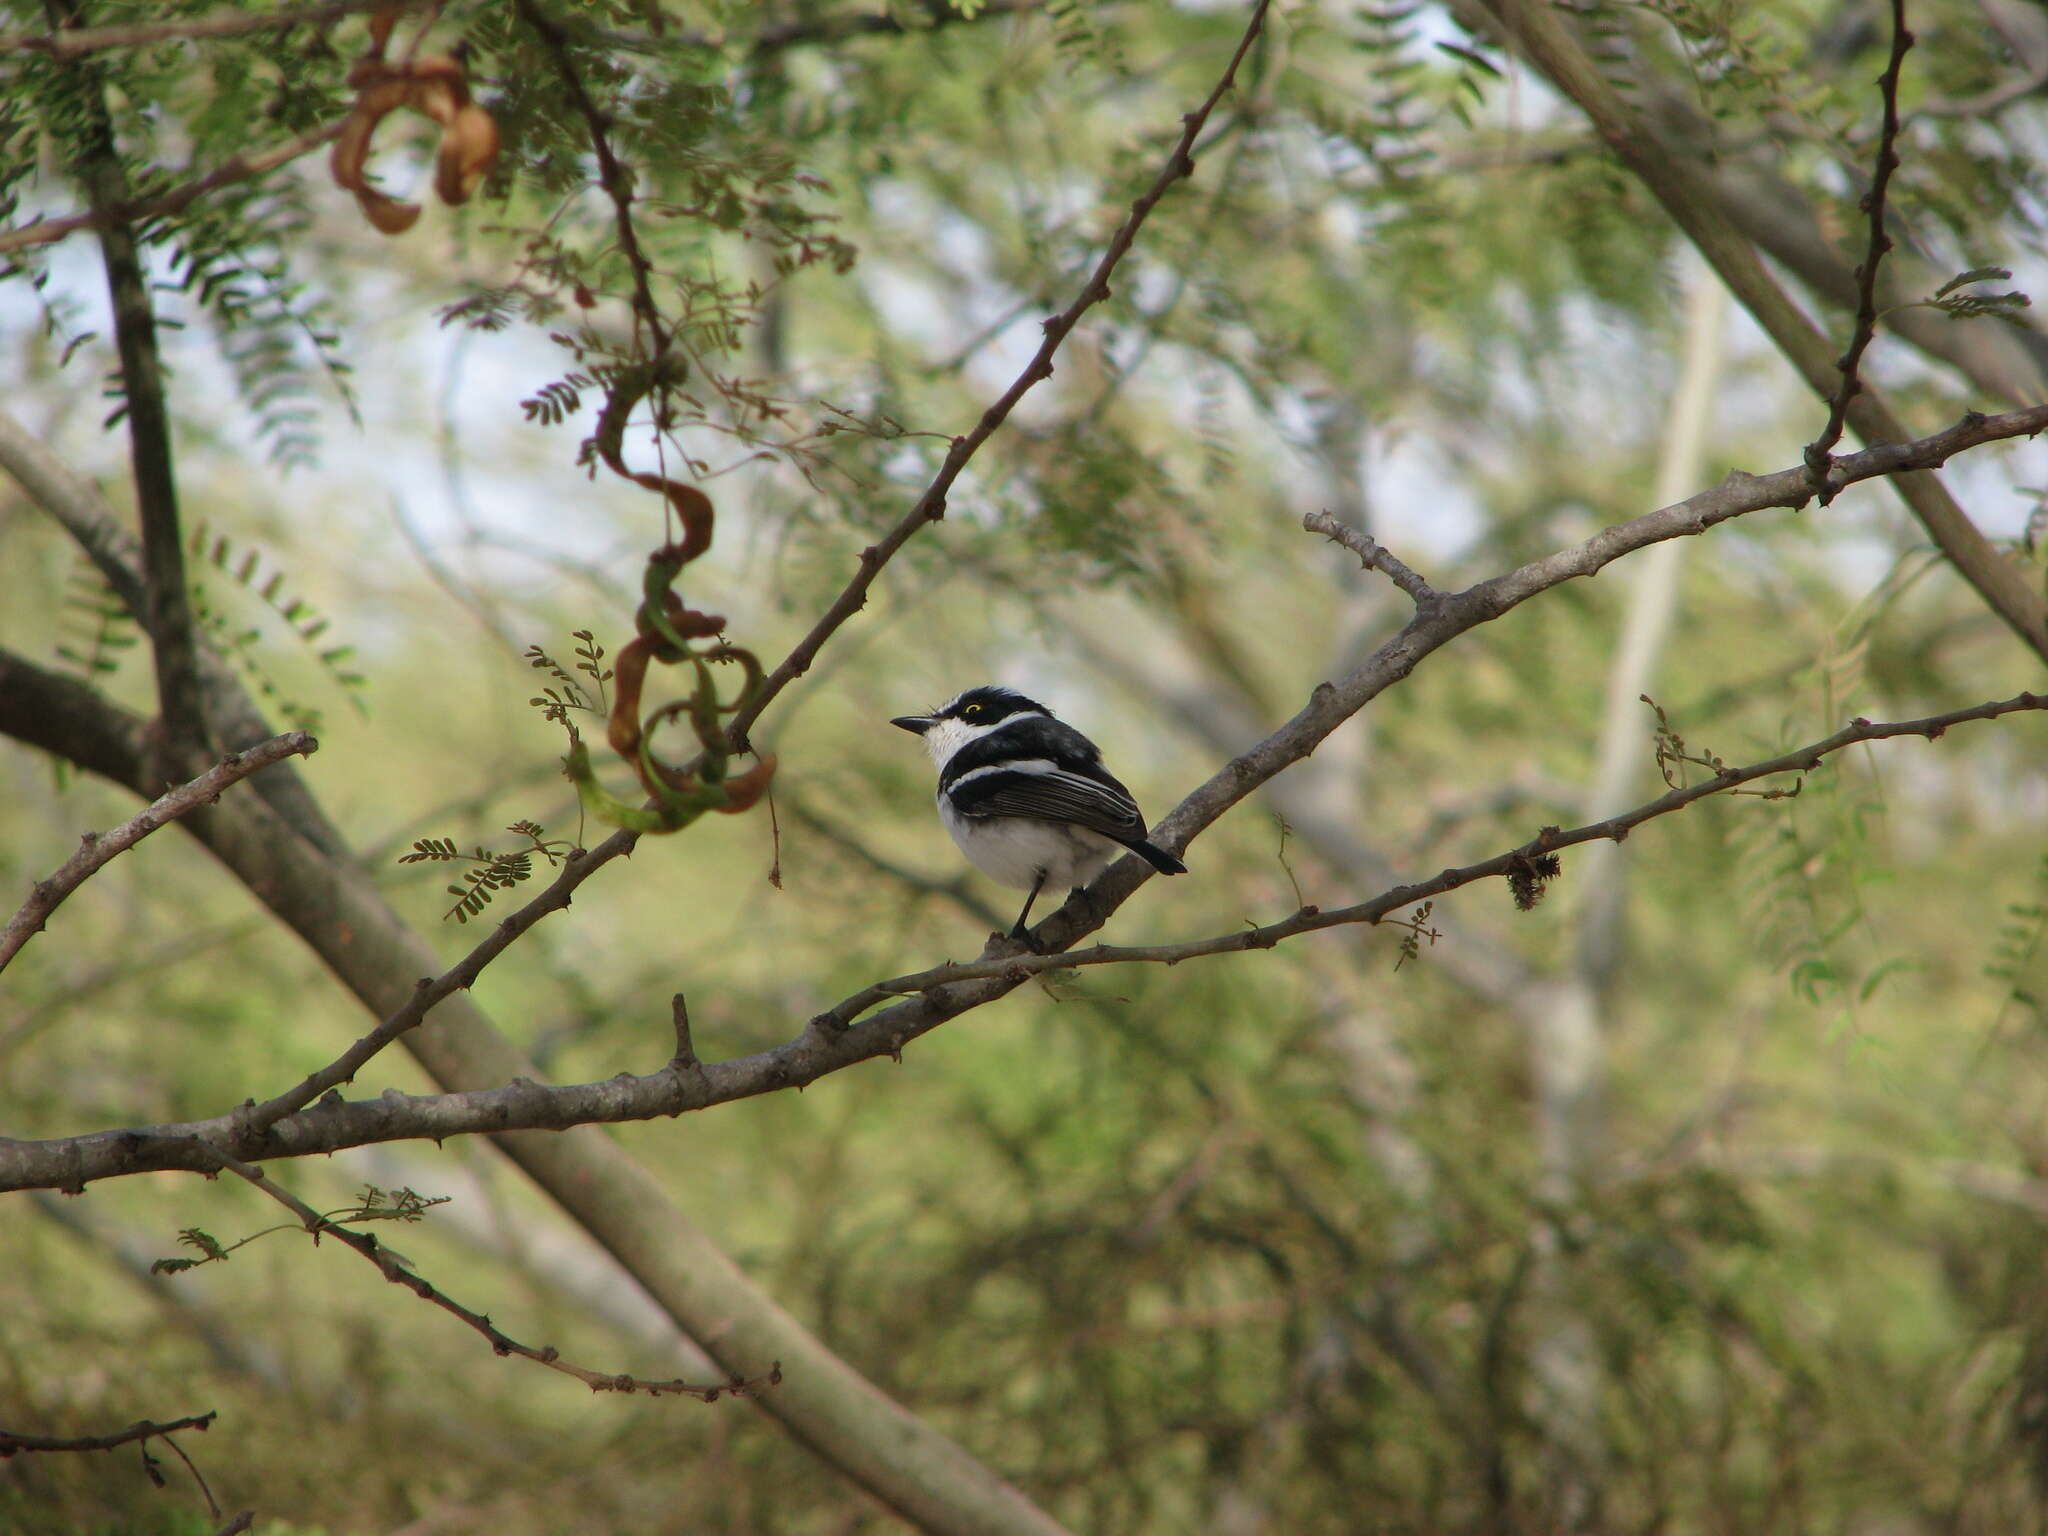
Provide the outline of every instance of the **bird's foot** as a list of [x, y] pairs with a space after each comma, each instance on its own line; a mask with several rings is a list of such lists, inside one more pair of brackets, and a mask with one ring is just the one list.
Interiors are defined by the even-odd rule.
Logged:
[[992, 959], [1008, 953], [1044, 954], [1046, 950], [1029, 931], [1019, 926], [1006, 933], [998, 932], [991, 933], [986, 949]]

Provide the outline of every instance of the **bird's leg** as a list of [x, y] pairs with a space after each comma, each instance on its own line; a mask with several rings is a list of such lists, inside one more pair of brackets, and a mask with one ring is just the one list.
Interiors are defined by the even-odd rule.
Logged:
[[1026, 921], [1032, 906], [1046, 881], [1047, 872], [1041, 869], [1036, 880], [1031, 888], [1018, 918], [1009, 935], [1011, 939], [1030, 945], [1026, 934]]

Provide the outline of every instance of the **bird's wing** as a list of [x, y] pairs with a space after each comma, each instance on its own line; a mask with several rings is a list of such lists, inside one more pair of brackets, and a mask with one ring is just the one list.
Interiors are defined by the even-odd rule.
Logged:
[[1144, 837], [1144, 820], [1127, 790], [1104, 770], [1080, 771], [1040, 758], [993, 766], [961, 776], [950, 789], [951, 804], [960, 815], [972, 818], [1025, 817], [1080, 826], [1123, 844]]

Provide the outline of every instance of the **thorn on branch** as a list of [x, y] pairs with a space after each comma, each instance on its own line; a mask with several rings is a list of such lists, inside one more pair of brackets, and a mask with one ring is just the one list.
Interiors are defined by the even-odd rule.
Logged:
[[679, 1070], [697, 1069], [701, 1064], [694, 1048], [685, 994], [677, 992], [672, 997], [672, 1018], [676, 1049], [671, 1062], [672, 1068]]

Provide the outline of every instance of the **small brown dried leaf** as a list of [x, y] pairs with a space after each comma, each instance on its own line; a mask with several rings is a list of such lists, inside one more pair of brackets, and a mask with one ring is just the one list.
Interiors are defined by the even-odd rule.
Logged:
[[470, 101], [465, 68], [456, 57], [430, 54], [407, 65], [392, 65], [381, 57], [391, 24], [383, 12], [373, 23], [373, 50], [350, 69], [347, 82], [358, 91], [357, 99], [338, 136], [330, 158], [331, 173], [337, 185], [354, 194], [370, 223], [385, 234], [399, 234], [412, 227], [420, 215], [420, 205], [391, 198], [369, 182], [367, 163], [375, 130], [386, 116], [401, 109], [415, 111], [443, 126], [435, 179], [436, 194], [449, 205], [465, 202], [494, 164], [499, 152], [499, 132], [489, 112]]

